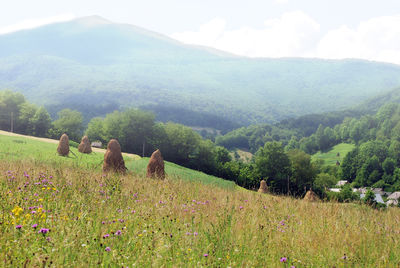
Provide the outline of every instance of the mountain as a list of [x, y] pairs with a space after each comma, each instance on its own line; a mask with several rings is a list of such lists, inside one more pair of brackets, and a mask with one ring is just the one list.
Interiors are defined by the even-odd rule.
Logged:
[[[400, 86], [400, 66], [390, 64], [357, 60], [332, 60], [289, 58], [272, 59], [240, 57], [209, 48], [186, 45], [162, 35], [135, 26], [114, 23], [96, 16], [43, 26], [38, 28], [0, 35], [0, 89], [12, 89], [22, 92], [30, 101], [46, 105], [53, 113], [64, 107], [76, 107], [86, 114], [92, 116], [106, 114], [109, 109], [129, 107], [163, 107], [155, 111], [164, 111], [170, 107], [172, 112], [168, 116], [169, 120], [186, 122], [188, 118], [186, 111], [201, 114], [202, 126], [218, 128], [222, 125], [247, 125], [252, 123], [273, 122], [301, 115], [342, 109], [352, 106], [386, 90]], [[215, 116], [227, 120], [227, 124], [213, 123], [221, 120], [210, 120]], [[197, 121], [193, 120], [188, 123], [197, 126]]]

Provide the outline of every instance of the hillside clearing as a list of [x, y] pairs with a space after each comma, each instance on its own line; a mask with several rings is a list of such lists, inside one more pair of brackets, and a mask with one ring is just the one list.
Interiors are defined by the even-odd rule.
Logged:
[[347, 153], [354, 149], [355, 145], [353, 144], [341, 143], [337, 145], [336, 145], [326, 152], [319, 152], [313, 155], [312, 156], [312, 160], [316, 161], [314, 160], [320, 159], [324, 161], [324, 165], [335, 165], [338, 160], [340, 164], [341, 163]]

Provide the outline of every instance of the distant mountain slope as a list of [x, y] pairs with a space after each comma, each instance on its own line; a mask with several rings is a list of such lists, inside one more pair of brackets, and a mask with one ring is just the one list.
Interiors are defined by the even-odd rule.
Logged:
[[[274, 122], [285, 118], [314, 113], [343, 109], [354, 105], [385, 90], [400, 86], [400, 66], [357, 60], [330, 60], [289, 58], [279, 59], [253, 59], [235, 56], [215, 50], [206, 48], [184, 45], [167, 37], [130, 25], [116, 24], [95, 16], [44, 26], [39, 28], [0, 35], [0, 89], [7, 88], [20, 91], [32, 101], [54, 107], [63, 107], [73, 104], [86, 114], [105, 106], [130, 106], [169, 107], [216, 115], [242, 125], [265, 122]], [[174, 121], [183, 120], [177, 112]]]
[[364, 112], [367, 112], [371, 114], [376, 112], [380, 109], [379, 108], [388, 103], [400, 103], [400, 87], [387, 91], [386, 91], [368, 99], [359, 105], [355, 107], [355, 111], [356, 110]]

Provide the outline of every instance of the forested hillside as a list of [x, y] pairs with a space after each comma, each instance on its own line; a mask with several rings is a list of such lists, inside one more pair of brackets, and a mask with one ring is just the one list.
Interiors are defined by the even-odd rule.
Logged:
[[[306, 114], [337, 110], [352, 106], [383, 91], [400, 85], [400, 66], [357, 60], [329, 60], [288, 58], [276, 59], [254, 59], [238, 57], [210, 49], [184, 45], [167, 37], [132, 26], [112, 23], [99, 17], [87, 17], [68, 22], [53, 24], [30, 30], [0, 35], [0, 89], [12, 89], [23, 93], [29, 101], [46, 106], [53, 117], [60, 109], [69, 108], [78, 109], [84, 116], [85, 123], [95, 116], [104, 116], [115, 109], [148, 106], [158, 115], [157, 120], [166, 120], [227, 131], [237, 127], [257, 123], [270, 123]], [[199, 121], [189, 120], [184, 110], [198, 115]], [[160, 111], [169, 110], [168, 115]], [[211, 120], [216, 115], [219, 120]]]

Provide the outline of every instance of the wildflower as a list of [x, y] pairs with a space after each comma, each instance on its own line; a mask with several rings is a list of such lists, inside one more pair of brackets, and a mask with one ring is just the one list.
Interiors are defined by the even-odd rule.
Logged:
[[202, 255], [205, 257], [206, 257], [210, 256], [207, 254]]
[[199, 234], [196, 232], [193, 233], [195, 237], [196, 236]]
[[283, 263], [287, 262], [287, 258], [286, 257], [282, 257], [280, 260], [280, 262], [285, 262]]
[[119, 230], [115, 232], [115, 236], [116, 234], [117, 236], [122, 234], [122, 232], [123, 231]]
[[33, 224], [31, 227], [35, 229], [37, 228], [38, 224]]
[[41, 228], [38, 233], [40, 233], [45, 234], [49, 232], [50, 230], [46, 228]]
[[17, 205], [17, 207], [16, 205], [12, 211], [13, 214], [18, 217], [21, 213], [22, 213], [23, 209]]
[[103, 239], [107, 238], [111, 235], [108, 234], [104, 234], [106, 235], [103, 235]]
[[14, 228], [19, 229], [23, 228], [22, 227], [22, 225], [18, 225]]
[[191, 235], [191, 233], [189, 232], [187, 232], [186, 235]]
[[346, 254], [345, 253], [343, 257], [341, 257], [341, 259], [346, 260], [347, 258]]
[[106, 247], [105, 250], [106, 251], [108, 252], [112, 250], [111, 249], [110, 247]]
[[243, 209], [243, 206], [238, 207], [241, 209]]

